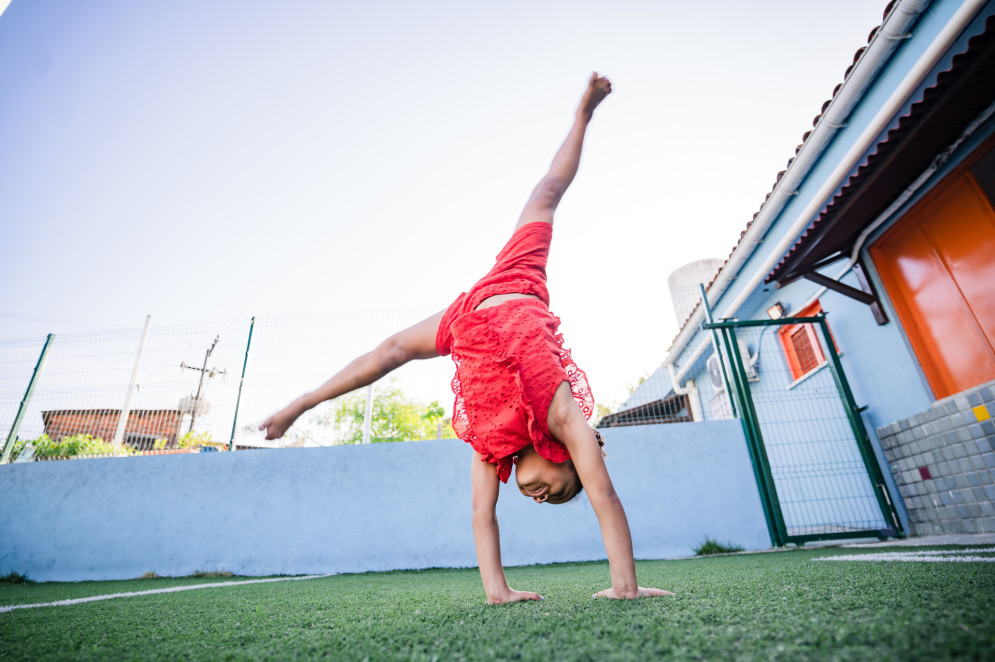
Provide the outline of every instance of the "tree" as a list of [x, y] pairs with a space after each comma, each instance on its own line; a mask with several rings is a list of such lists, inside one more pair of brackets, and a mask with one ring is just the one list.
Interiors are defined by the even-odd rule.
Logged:
[[[442, 438], [456, 438], [444, 408], [436, 400], [426, 405], [409, 397], [391, 380], [386, 387], [374, 387], [370, 441], [374, 443]], [[319, 424], [338, 428], [337, 444], [354, 444], [362, 442], [366, 402], [366, 393], [365, 389], [335, 400], [330, 409], [318, 417]]]
[[617, 401], [609, 401], [607, 402], [597, 402], [593, 418], [595, 422], [593, 426], [597, 428], [602, 419], [612, 414], [621, 406]]
[[[594, 417], [595, 422], [594, 427], [598, 426], [603, 418], [612, 414], [619, 410], [624, 403], [613, 400], [608, 400], [603, 402], [597, 402]], [[651, 376], [645, 369], [635, 384], [629, 383], [626, 384], [627, 394], [627, 399]]]

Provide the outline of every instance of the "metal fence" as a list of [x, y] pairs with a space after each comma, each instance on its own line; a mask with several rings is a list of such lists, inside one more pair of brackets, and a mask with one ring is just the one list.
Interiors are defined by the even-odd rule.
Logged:
[[602, 428], [669, 423], [689, 422], [693, 420], [690, 402], [688, 396], [675, 393], [667, 370], [661, 365], [653, 373], [647, 374], [635, 384], [628, 386], [628, 397], [618, 405], [602, 408], [600, 415], [596, 420], [596, 427]]
[[[290, 445], [329, 445], [345, 441], [354, 421], [337, 421], [328, 402], [301, 418], [280, 442], [266, 442], [255, 426], [269, 414], [303, 392], [315, 386], [394, 331], [419, 321], [434, 311], [398, 310], [274, 318], [158, 327], [153, 320], [146, 328], [67, 334], [40, 338], [0, 341], [0, 443], [9, 441], [8, 455], [19, 440], [99, 439], [123, 450], [167, 451], [193, 447], [276, 447]], [[451, 408], [451, 364], [443, 360], [408, 364], [374, 386], [374, 401], [380, 392], [402, 400], [409, 408]], [[365, 390], [352, 397], [350, 404], [369, 395]]]
[[[407, 364], [373, 386], [320, 405], [300, 418], [281, 440], [267, 442], [257, 427], [267, 416], [302, 393], [317, 386], [349, 362], [391, 334], [423, 319], [436, 311], [412, 308], [165, 326], [150, 322], [143, 328], [50, 336], [46, 352], [46, 337], [0, 341], [0, 442], [14, 459], [29, 441], [34, 451], [41, 443], [89, 445], [72, 453], [180, 452], [185, 450], [329, 445], [367, 441], [451, 437], [453, 363], [447, 360], [417, 361]], [[652, 378], [642, 385], [636, 399], [613, 414], [603, 407], [592, 423], [602, 420], [602, 427], [686, 420], [686, 403], [666, 401], [666, 393], [656, 393]]]

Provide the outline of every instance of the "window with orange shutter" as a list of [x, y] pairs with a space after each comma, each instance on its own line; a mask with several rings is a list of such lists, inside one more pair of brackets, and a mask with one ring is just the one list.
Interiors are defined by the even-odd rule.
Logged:
[[[793, 380], [797, 380], [813, 371], [827, 362], [819, 340], [819, 333], [814, 324], [793, 324], [781, 327], [778, 332], [780, 340]], [[821, 304], [817, 301], [794, 315], [798, 317], [814, 317], [822, 312]], [[834, 346], [838, 350], [838, 346], [830, 331]]]

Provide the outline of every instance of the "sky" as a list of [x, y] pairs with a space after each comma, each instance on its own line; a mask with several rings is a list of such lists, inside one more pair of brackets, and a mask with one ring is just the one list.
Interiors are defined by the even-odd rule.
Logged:
[[591, 123], [579, 175], [558, 209], [548, 272], [553, 311], [562, 318], [568, 344], [604, 399], [623, 399], [625, 386], [658, 367], [678, 330], [666, 283], [669, 272], [694, 259], [726, 258], [870, 32], [881, 20], [886, 0], [635, 1], [531, 0], [484, 3], [450, 2], [205, 1], [13, 0], [0, 16], [0, 226], [5, 250], [0, 265], [0, 339], [142, 326], [147, 314], [160, 325], [273, 316], [406, 308], [439, 311], [488, 270], [566, 132], [588, 76], [595, 70], [610, 76], [614, 89]]

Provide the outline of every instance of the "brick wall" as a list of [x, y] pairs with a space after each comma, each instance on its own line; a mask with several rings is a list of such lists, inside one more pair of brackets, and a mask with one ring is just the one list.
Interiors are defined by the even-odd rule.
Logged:
[[908, 511], [913, 535], [953, 533], [995, 532], [995, 381], [936, 402], [929, 410], [878, 429], [878, 436]]
[[[89, 409], [87, 410], [62, 410], [42, 412], [45, 431], [56, 442], [64, 437], [80, 434], [87, 434], [110, 441], [114, 438], [121, 410], [111, 409]], [[179, 410], [130, 410], [125, 431], [125, 440], [142, 441], [165, 439], [172, 443], [176, 441], [182, 415]]]

